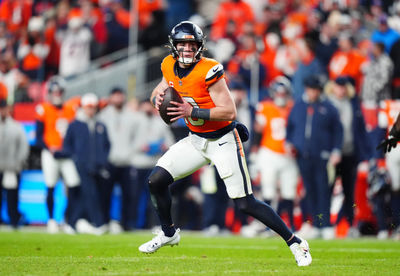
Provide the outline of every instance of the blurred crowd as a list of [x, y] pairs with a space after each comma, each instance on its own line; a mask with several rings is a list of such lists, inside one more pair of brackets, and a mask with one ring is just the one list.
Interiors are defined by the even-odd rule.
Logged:
[[[90, 60], [129, 46], [129, 26], [138, 23], [140, 51], [166, 44], [169, 29], [181, 20], [190, 20], [199, 25], [207, 35], [207, 55], [224, 64], [227, 81], [238, 109], [238, 120], [250, 127], [252, 139], [245, 146], [256, 196], [275, 207], [291, 228], [307, 239], [318, 238], [331, 239], [338, 236], [356, 237], [362, 234], [372, 234], [381, 239], [400, 238], [400, 154], [397, 148], [385, 156], [375, 149], [393, 123], [400, 109], [400, 1], [361, 0], [283, 1], [230, 0], [224, 1], [155, 1], [137, 0], [139, 15], [137, 19], [130, 16], [131, 2], [118, 0], [39, 1], [19, 0], [3, 0], [0, 5], [0, 76], [1, 108], [8, 110], [10, 105], [22, 101], [37, 101], [37, 147], [41, 149], [42, 167], [48, 189], [47, 204], [49, 213], [48, 232], [58, 232], [61, 228], [53, 219], [53, 188], [61, 174], [68, 191], [68, 203], [63, 230], [69, 233], [81, 232], [98, 234], [151, 227], [157, 224], [152, 207], [146, 208], [146, 223], [138, 223], [138, 203], [150, 201], [145, 181], [157, 159], [172, 143], [188, 133], [182, 121], [170, 127], [164, 124], [146, 99], [134, 99], [128, 103], [125, 90], [115, 87], [107, 99], [98, 99], [94, 91], [82, 91], [82, 98], [63, 99], [64, 82], [89, 69]], [[209, 235], [240, 231], [244, 236], [273, 235], [272, 231], [234, 210], [228, 198], [222, 181], [213, 167], [207, 167], [188, 179], [183, 179], [171, 187], [179, 227], [203, 231]], [[4, 190], [15, 191], [26, 154], [22, 141], [16, 148], [21, 150], [21, 156], [11, 170], [6, 164], [0, 169]], [[121, 221], [110, 219], [111, 193], [115, 184], [120, 184], [122, 191]], [[17, 226], [19, 213], [14, 211], [10, 223]], [[16, 196], [11, 192], [7, 203], [16, 205]], [[1, 132], [4, 122], [13, 120], [7, 115], [2, 115]]]

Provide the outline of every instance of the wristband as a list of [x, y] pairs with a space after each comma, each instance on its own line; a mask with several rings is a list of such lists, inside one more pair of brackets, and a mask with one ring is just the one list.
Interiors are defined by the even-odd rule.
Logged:
[[210, 120], [210, 109], [197, 108], [193, 108], [191, 115], [192, 118], [202, 119], [206, 120]]

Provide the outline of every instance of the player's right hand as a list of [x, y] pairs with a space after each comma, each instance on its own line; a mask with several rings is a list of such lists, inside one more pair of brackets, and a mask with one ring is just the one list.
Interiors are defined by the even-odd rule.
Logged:
[[382, 153], [390, 152], [392, 148], [395, 148], [400, 140], [400, 139], [390, 135], [385, 139], [378, 145], [376, 149], [378, 150], [382, 150], [384, 152]]
[[164, 91], [160, 89], [161, 90], [158, 90], [155, 96], [154, 108], [155, 107], [158, 111], [164, 99], [165, 91]]

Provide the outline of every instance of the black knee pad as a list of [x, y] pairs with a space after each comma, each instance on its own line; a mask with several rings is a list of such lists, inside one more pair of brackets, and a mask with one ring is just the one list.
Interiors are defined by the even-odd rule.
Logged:
[[148, 183], [149, 187], [151, 193], [156, 193], [159, 191], [163, 190], [171, 184], [173, 183], [173, 178], [169, 172], [163, 168], [161, 167], [156, 166], [152, 171], [148, 179]]
[[240, 211], [245, 213], [247, 214], [251, 212], [251, 211], [257, 203], [255, 198], [254, 198], [253, 194], [240, 198], [234, 199], [234, 202], [237, 207]]

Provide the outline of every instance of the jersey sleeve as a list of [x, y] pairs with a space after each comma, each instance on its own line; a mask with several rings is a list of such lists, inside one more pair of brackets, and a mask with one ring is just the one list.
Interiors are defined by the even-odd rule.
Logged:
[[205, 80], [206, 86], [209, 87], [225, 76], [223, 65], [222, 65], [219, 63], [217, 63], [209, 69], [206, 75]]
[[[161, 63], [161, 70], [164, 77], [167, 73], [168, 68], [171, 63], [174, 60], [172, 56], [170, 55], [169, 55], [165, 57]], [[170, 60], [172, 59], [172, 61]]]

